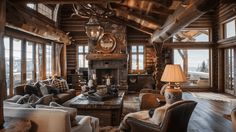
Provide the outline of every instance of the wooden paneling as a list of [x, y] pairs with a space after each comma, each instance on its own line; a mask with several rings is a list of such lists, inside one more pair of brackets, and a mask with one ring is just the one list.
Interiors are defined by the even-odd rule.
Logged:
[[67, 51], [66, 49], [67, 55], [67, 73], [70, 74], [71, 72], [71, 70], [73, 70], [77, 69], [77, 46], [75, 44], [67, 46]]

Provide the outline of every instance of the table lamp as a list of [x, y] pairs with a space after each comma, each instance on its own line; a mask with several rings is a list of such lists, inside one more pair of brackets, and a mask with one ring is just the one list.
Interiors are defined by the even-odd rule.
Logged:
[[182, 89], [181, 91], [179, 83], [185, 82], [186, 80], [185, 74], [183, 72], [180, 66], [181, 65], [173, 64], [167, 64], [165, 68], [161, 78], [161, 81], [166, 82], [169, 84], [165, 91], [165, 95], [164, 93], [166, 99], [166, 103], [173, 103], [182, 99]]

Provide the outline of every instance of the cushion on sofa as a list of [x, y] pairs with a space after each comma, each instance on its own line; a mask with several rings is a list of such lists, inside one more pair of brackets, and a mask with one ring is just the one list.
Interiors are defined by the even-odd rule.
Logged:
[[24, 104], [19, 104], [11, 102], [4, 101], [3, 103], [4, 107], [10, 107], [23, 108], [31, 108], [33, 107], [29, 104], [28, 103]]
[[7, 102], [11, 102], [15, 103], [22, 97], [24, 96], [20, 95], [14, 95], [14, 96], [10, 98], [5, 100]]
[[[53, 106], [52, 103], [50, 106], [42, 105], [36, 105], [36, 108], [40, 108], [51, 109], [58, 109], [63, 110], [68, 112], [70, 116], [71, 126], [72, 127], [78, 125], [76, 119], [75, 118], [77, 114], [77, 109], [68, 107], [65, 107], [60, 105], [55, 102], [54, 102]], [[58, 105], [55, 105], [56, 104]]]
[[68, 93], [59, 93], [61, 94], [57, 94], [56, 97], [58, 99], [57, 103], [61, 104], [70, 99], [71, 99], [71, 95]]
[[25, 95], [18, 99], [19, 100], [15, 103], [19, 104], [23, 104], [28, 103], [29, 97], [30, 97], [29, 94], [27, 94]]
[[30, 95], [34, 94], [38, 96], [42, 96], [42, 94], [40, 90], [40, 86], [41, 86], [38, 81], [35, 85], [27, 84], [25, 85], [24, 89], [25, 93]]
[[68, 86], [66, 80], [62, 79], [63, 80], [55, 79], [52, 81], [52, 85], [57, 88], [60, 89], [60, 92], [64, 92], [68, 90]]

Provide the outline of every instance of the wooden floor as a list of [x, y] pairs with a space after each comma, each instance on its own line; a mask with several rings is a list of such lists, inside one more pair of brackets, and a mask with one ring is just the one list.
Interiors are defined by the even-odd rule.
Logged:
[[228, 120], [223, 117], [224, 114], [229, 114], [231, 109], [230, 107], [230, 103], [219, 101], [215, 101], [211, 100], [201, 99], [193, 97], [190, 93], [184, 93], [183, 95], [183, 99], [195, 100], [198, 103], [190, 119], [188, 130], [190, 132], [232, 132], [232, 126], [231, 121]]
[[[229, 114], [231, 109], [229, 103], [225, 102], [209, 100], [196, 98], [194, 97], [189, 93], [185, 92], [183, 95], [183, 99], [192, 100], [196, 101], [198, 103], [190, 119], [189, 125], [188, 128], [188, 132], [232, 132], [232, 126], [231, 121], [228, 120], [223, 117], [224, 114]], [[134, 95], [134, 94], [128, 94], [124, 101], [125, 103], [127, 99], [130, 100], [132, 100], [129, 98], [134, 98]], [[135, 94], [135, 95], [137, 98], [137, 94]]]

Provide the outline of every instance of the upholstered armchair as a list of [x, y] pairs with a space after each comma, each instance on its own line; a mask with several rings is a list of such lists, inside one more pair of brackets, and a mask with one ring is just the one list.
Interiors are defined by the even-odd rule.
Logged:
[[233, 130], [235, 132], [236, 132], [236, 108], [234, 108], [231, 113], [232, 124]]
[[192, 113], [197, 103], [198, 102], [192, 101], [178, 101], [167, 108], [166, 111], [164, 119], [160, 126], [153, 123], [146, 122], [130, 117], [127, 118], [127, 123], [130, 127], [131, 128], [130, 131], [133, 132], [175, 132], [187, 132], [188, 123]]
[[165, 104], [165, 101], [164, 92], [167, 86], [167, 84], [166, 84], [162, 86], [161, 90], [144, 89], [141, 90], [139, 95], [140, 105], [140, 110], [146, 110], [151, 108], [155, 108], [157, 107]]

